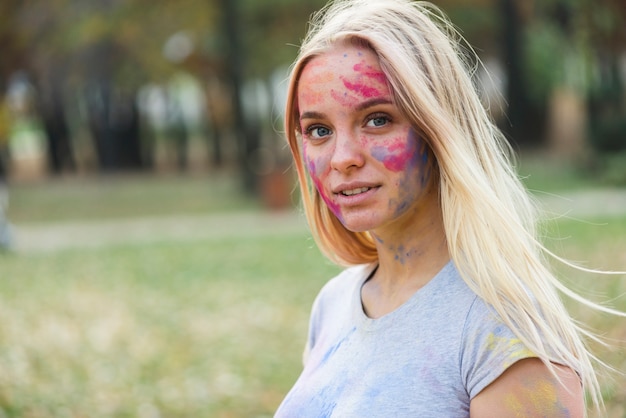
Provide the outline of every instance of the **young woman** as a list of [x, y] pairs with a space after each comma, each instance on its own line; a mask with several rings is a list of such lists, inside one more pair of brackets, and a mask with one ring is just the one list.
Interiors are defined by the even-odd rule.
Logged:
[[276, 413], [276, 417], [581, 417], [585, 415], [584, 391], [589, 393], [594, 404], [601, 406], [599, 387], [592, 365], [592, 358], [580, 336], [585, 334], [568, 315], [556, 290], [577, 297], [555, 279], [543, 260], [544, 248], [535, 238], [533, 206], [510, 163], [507, 142], [488, 117], [473, 86], [453, 29], [433, 5], [405, 0], [348, 0], [334, 2], [315, 18], [292, 72], [286, 110], [286, 132], [300, 181], [305, 210], [318, 245], [329, 258], [348, 268], [326, 285], [315, 300], [302, 374]]

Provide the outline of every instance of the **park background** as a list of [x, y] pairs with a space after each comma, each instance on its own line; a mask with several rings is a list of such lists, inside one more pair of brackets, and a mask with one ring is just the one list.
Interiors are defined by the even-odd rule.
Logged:
[[[0, 3], [0, 104], [0, 242], [6, 243], [0, 262], [0, 417], [269, 417], [298, 376], [310, 305], [323, 283], [339, 270], [318, 253], [301, 212], [281, 125], [285, 80], [310, 15], [324, 1], [280, 0], [125, 0], [7, 0]], [[475, 77], [488, 108], [519, 154], [519, 172], [545, 212], [545, 243], [559, 255], [593, 269], [624, 270], [626, 265], [626, 5], [623, 0], [436, 0], [478, 53], [488, 73], [479, 65]], [[565, 283], [592, 299], [626, 311], [626, 278], [586, 274], [554, 263]], [[602, 334], [612, 345], [595, 347], [601, 359], [624, 372], [626, 323], [567, 302], [574, 316]], [[626, 418], [626, 378], [613, 373], [602, 380], [609, 418]]]

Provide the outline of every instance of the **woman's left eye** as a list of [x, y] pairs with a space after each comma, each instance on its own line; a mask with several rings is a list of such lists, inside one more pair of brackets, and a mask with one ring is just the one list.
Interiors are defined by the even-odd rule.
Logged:
[[389, 121], [390, 123], [390, 118], [386, 116], [381, 115], [379, 116], [374, 116], [370, 118], [369, 119], [366, 124], [366, 126], [371, 127], [380, 127], [386, 125]]

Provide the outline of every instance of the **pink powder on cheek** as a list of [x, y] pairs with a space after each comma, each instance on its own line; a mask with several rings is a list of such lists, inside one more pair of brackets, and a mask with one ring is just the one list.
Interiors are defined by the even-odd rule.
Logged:
[[326, 204], [333, 213], [341, 222], [342, 216], [340, 207], [335, 203], [332, 200], [325, 192], [325, 190], [319, 174], [330, 170], [328, 163], [321, 157], [316, 161], [307, 157], [306, 152], [306, 145], [304, 148], [304, 156], [307, 168], [310, 176], [318, 192]]
[[376, 146], [372, 147], [371, 154], [375, 159], [383, 163], [386, 168], [391, 171], [396, 172], [404, 171], [408, 167], [409, 163], [415, 159], [416, 155], [416, 149], [417, 145], [415, 141], [410, 140], [406, 143], [402, 141], [397, 141], [388, 146]]
[[339, 205], [332, 201], [332, 199], [325, 193], [324, 188], [320, 179], [312, 176], [312, 179], [318, 192], [325, 203], [334, 215], [341, 221], [343, 219]]

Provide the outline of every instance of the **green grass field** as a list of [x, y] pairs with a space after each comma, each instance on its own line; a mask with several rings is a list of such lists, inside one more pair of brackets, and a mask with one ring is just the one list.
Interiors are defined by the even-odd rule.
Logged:
[[[269, 417], [298, 376], [311, 303], [321, 286], [339, 269], [325, 261], [306, 232], [293, 232], [280, 235], [261, 234], [241, 237], [106, 246], [98, 249], [80, 248], [43, 252], [0, 254], [0, 417], [143, 417]], [[175, 177], [159, 178], [131, 177], [93, 180], [65, 180], [12, 187], [10, 217], [19, 225], [78, 219], [110, 219], [173, 214], [220, 213], [261, 208], [257, 203], [236, 193], [235, 181], [229, 178]], [[618, 217], [580, 221], [560, 219], [550, 229], [547, 245], [565, 257], [595, 268], [626, 269], [626, 215]], [[597, 301], [611, 301], [615, 307], [626, 310], [626, 278], [585, 274], [559, 267], [563, 277], [576, 289]], [[571, 305], [573, 315], [608, 338], [626, 340], [626, 319], [619, 320]], [[626, 378], [618, 376], [604, 384], [610, 418], [626, 418]], [[617, 369], [626, 370], [625, 344], [611, 348], [597, 347], [598, 355]]]

